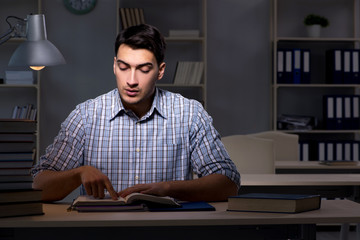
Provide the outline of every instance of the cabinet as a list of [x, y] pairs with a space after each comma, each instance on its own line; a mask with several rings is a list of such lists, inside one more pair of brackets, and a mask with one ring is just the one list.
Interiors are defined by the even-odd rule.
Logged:
[[[300, 147], [303, 143], [310, 144], [311, 148], [303, 160], [349, 160], [359, 160], [358, 148], [352, 147], [352, 159], [346, 158], [342, 147], [342, 154], [336, 153], [336, 144], [350, 142], [355, 144], [360, 132], [360, 128], [342, 128], [328, 129], [328, 110], [325, 100], [325, 96], [342, 96], [359, 95], [360, 83], [332, 83], [326, 73], [330, 69], [327, 65], [326, 51], [333, 49], [358, 49], [360, 41], [359, 34], [359, 0], [346, 0], [342, 1], [326, 0], [313, 1], [309, 0], [272, 0], [272, 6], [271, 33], [272, 53], [272, 126], [274, 130], [288, 132], [300, 135]], [[288, 49], [292, 50], [291, 74], [296, 74], [294, 54], [294, 49], [308, 50], [310, 54], [309, 62], [310, 72], [310, 81], [298, 83], [293, 76], [290, 81], [284, 83], [281, 79], [286, 70], [286, 53]], [[317, 125], [310, 129], [283, 129], [283, 125], [278, 124], [279, 117], [284, 115], [295, 116], [296, 120], [300, 116], [312, 117], [317, 120]], [[321, 37], [308, 37], [303, 20], [309, 14], [316, 14], [328, 18], [330, 23], [328, 27], [322, 29]], [[319, 149], [320, 143], [335, 144], [324, 153], [332, 159], [321, 159], [323, 149]], [[345, 117], [345, 108], [343, 103], [341, 118]]]
[[[207, 76], [207, 10], [207, 0], [175, 0], [171, 1], [161, 0], [117, 0], [117, 32], [121, 31], [121, 19], [119, 12], [119, 8], [140, 8], [143, 10], [146, 23], [156, 26], [163, 34], [167, 43], [167, 48], [165, 56], [166, 68], [164, 78], [156, 84], [161, 88], [180, 93], [186, 97], [195, 99], [201, 102], [206, 108], [207, 96], [206, 92]], [[200, 84], [174, 84], [174, 79], [178, 61], [192, 61], [203, 62], [204, 70]], [[199, 36], [191, 37], [179, 37], [169, 36], [170, 30], [195, 30], [199, 31]]]
[[[39, 136], [40, 124], [39, 120], [40, 108], [40, 73], [34, 72], [34, 84], [4, 84], [5, 74], [6, 71], [33, 71], [29, 68], [9, 67], [8, 63], [14, 51], [25, 39], [15, 37], [17, 38], [12, 38], [8, 41], [0, 45], [0, 77], [1, 81], [0, 88], [0, 119], [8, 119], [12, 117], [12, 113], [15, 106], [19, 106], [22, 107], [31, 104], [36, 108], [36, 128], [35, 133], [36, 157], [39, 158]], [[9, 26], [5, 20], [7, 16], [14, 16], [25, 19], [27, 15], [41, 13], [41, 0], [6, 0], [2, 2], [2, 6], [0, 9], [0, 16], [3, 16], [0, 20], [0, 34], [4, 34], [8, 30]], [[15, 24], [17, 20], [10, 20], [10, 22]]]

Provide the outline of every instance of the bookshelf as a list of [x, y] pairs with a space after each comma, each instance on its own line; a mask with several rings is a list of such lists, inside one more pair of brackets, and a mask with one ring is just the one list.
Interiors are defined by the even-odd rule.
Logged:
[[[272, 72], [272, 113], [271, 120], [273, 129], [277, 131], [283, 131], [299, 135], [300, 146], [305, 142], [311, 149], [309, 155], [302, 160], [319, 160], [320, 153], [324, 149], [319, 149], [320, 143], [330, 144], [327, 160], [349, 160], [345, 153], [344, 147], [339, 147], [341, 154], [337, 155], [336, 144], [357, 141], [360, 131], [359, 127], [333, 129], [328, 127], [329, 117], [328, 108], [324, 99], [325, 96], [348, 96], [360, 94], [360, 83], [334, 83], [329, 81], [329, 76], [325, 73], [331, 69], [327, 65], [327, 59], [326, 52], [331, 49], [358, 49], [360, 45], [359, 24], [359, 0], [338, 1], [332, 0], [320, 0], [315, 2], [310, 0], [272, 0], [271, 16]], [[291, 74], [295, 74], [293, 62], [294, 64], [295, 49], [306, 50], [310, 51], [309, 60], [310, 76], [309, 81], [303, 81], [302, 74], [303, 64], [300, 69], [300, 80], [292, 75], [290, 82], [281, 80], [286, 67], [286, 53], [288, 49], [292, 50]], [[289, 129], [279, 125], [278, 121], [280, 115], [301, 116], [312, 117], [317, 120], [317, 125], [309, 129]], [[321, 37], [308, 37], [303, 20], [309, 13], [327, 17], [331, 25], [322, 29]], [[354, 153], [356, 145], [354, 145], [351, 151], [352, 156], [350, 160], [358, 160], [358, 153]], [[345, 118], [345, 105], [342, 105], [342, 118]], [[304, 53], [300, 52], [302, 64]]]
[[[186, 97], [198, 100], [206, 107], [207, 103], [207, 96], [206, 92], [207, 82], [207, 8], [207, 0], [175, 0], [171, 1], [161, 0], [117, 0], [117, 7], [116, 11], [117, 21], [117, 33], [122, 29], [121, 22], [121, 17], [119, 13], [119, 8], [138, 8], [142, 9], [144, 13], [145, 23], [156, 26], [163, 34], [167, 43], [167, 50], [165, 55], [166, 69], [165, 74], [163, 79], [159, 81], [157, 85], [161, 88], [179, 93]], [[177, 66], [178, 61], [187, 62], [203, 62], [203, 72], [200, 83], [174, 83]], [[199, 35], [187, 36], [170, 36], [169, 32], [174, 30], [196, 30]]]
[[[23, 107], [33, 105], [36, 110], [35, 117], [36, 115], [35, 127], [34, 135], [35, 134], [36, 161], [39, 156], [40, 126], [39, 118], [40, 110], [40, 74], [28, 68], [18, 67], [9, 67], [8, 64], [11, 56], [15, 50], [26, 38], [17, 37], [11, 39], [0, 46], [1, 57], [0, 58], [0, 77], [1, 81], [0, 86], [0, 109], [1, 107], [0, 117], [1, 123], [5, 119], [11, 119], [13, 112], [15, 106]], [[5, 33], [9, 27], [5, 20], [7, 16], [15, 16], [21, 18], [26, 18], [27, 15], [41, 13], [42, 5], [40, 0], [18, 0], [14, 1], [10, 0], [5, 0], [0, 10], [2, 18], [0, 21], [0, 34]], [[5, 82], [6, 75], [6, 71], [31, 71], [34, 80], [33, 83], [25, 84], [14, 84]], [[16, 20], [11, 20], [11, 23], [16, 23]]]

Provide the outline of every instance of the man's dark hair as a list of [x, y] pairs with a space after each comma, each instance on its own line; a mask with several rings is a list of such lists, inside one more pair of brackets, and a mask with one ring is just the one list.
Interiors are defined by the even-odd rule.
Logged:
[[160, 32], [156, 27], [146, 24], [142, 24], [140, 25], [132, 26], [121, 31], [117, 37], [115, 43], [115, 57], [121, 44], [125, 44], [134, 49], [147, 49], [153, 53], [159, 66], [164, 60], [166, 45], [164, 38]]

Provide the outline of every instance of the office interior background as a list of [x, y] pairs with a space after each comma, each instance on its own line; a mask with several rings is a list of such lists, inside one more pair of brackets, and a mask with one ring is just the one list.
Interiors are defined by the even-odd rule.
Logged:
[[[240, 0], [207, 0], [207, 110], [213, 118], [215, 126], [222, 136], [253, 133], [272, 129], [271, 114], [271, 83], [272, 79], [271, 34], [271, 0], [254, 0], [250, 1]], [[41, 71], [41, 98], [40, 153], [44, 152], [46, 146], [50, 144], [60, 128], [60, 124], [75, 107], [79, 103], [107, 92], [116, 87], [115, 78], [113, 74], [114, 43], [117, 33], [117, 7], [116, 0], [98, 0], [95, 9], [88, 14], [76, 15], [70, 12], [64, 7], [63, 0], [42, 0], [42, 11], [45, 15], [48, 39], [55, 44], [65, 57], [67, 64], [52, 67], [48, 67]], [[184, 22], [190, 17], [185, 14], [175, 14], [164, 7], [163, 0], [151, 0], [153, 8], [158, 7], [159, 18], [168, 19]], [[14, 6], [13, 0], [1, 0], [0, 5], [1, 20], [0, 31], [4, 31], [5, 21], [6, 16], [13, 14], [8, 6]], [[288, 15], [289, 21], [297, 21], [296, 28], [289, 29], [300, 36], [305, 35], [302, 17]], [[172, 0], [179, 10], [186, 13], [192, 0]], [[327, 7], [332, 0], [328, 0], [326, 5], [323, 0], [310, 1], [309, 3], [319, 5], [324, 4], [321, 14], [334, 14]], [[37, 1], [14, 0], [19, 1], [18, 8], [24, 8], [22, 17], [26, 17], [26, 11], [27, 7]], [[0, 52], [13, 52], [16, 47], [0, 46]], [[2, 67], [7, 65], [8, 59], [0, 59]], [[303, 6], [302, 1], [298, 1], [300, 13]], [[346, 15], [350, 9], [335, 14]], [[334, 30], [329, 28], [324, 31], [325, 35]], [[136, 1], [132, 1], [132, 5], [138, 8]], [[151, 19], [146, 19], [147, 23], [152, 24]], [[2, 70], [0, 78], [4, 78]], [[158, 26], [161, 31], [163, 26]]]

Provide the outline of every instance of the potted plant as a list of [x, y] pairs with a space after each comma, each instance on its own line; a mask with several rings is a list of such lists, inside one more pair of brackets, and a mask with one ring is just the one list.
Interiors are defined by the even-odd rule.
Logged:
[[310, 14], [305, 17], [304, 22], [305, 26], [307, 26], [308, 33], [309, 37], [320, 37], [321, 28], [324, 28], [328, 26], [329, 24], [329, 22], [327, 18], [314, 14]]

